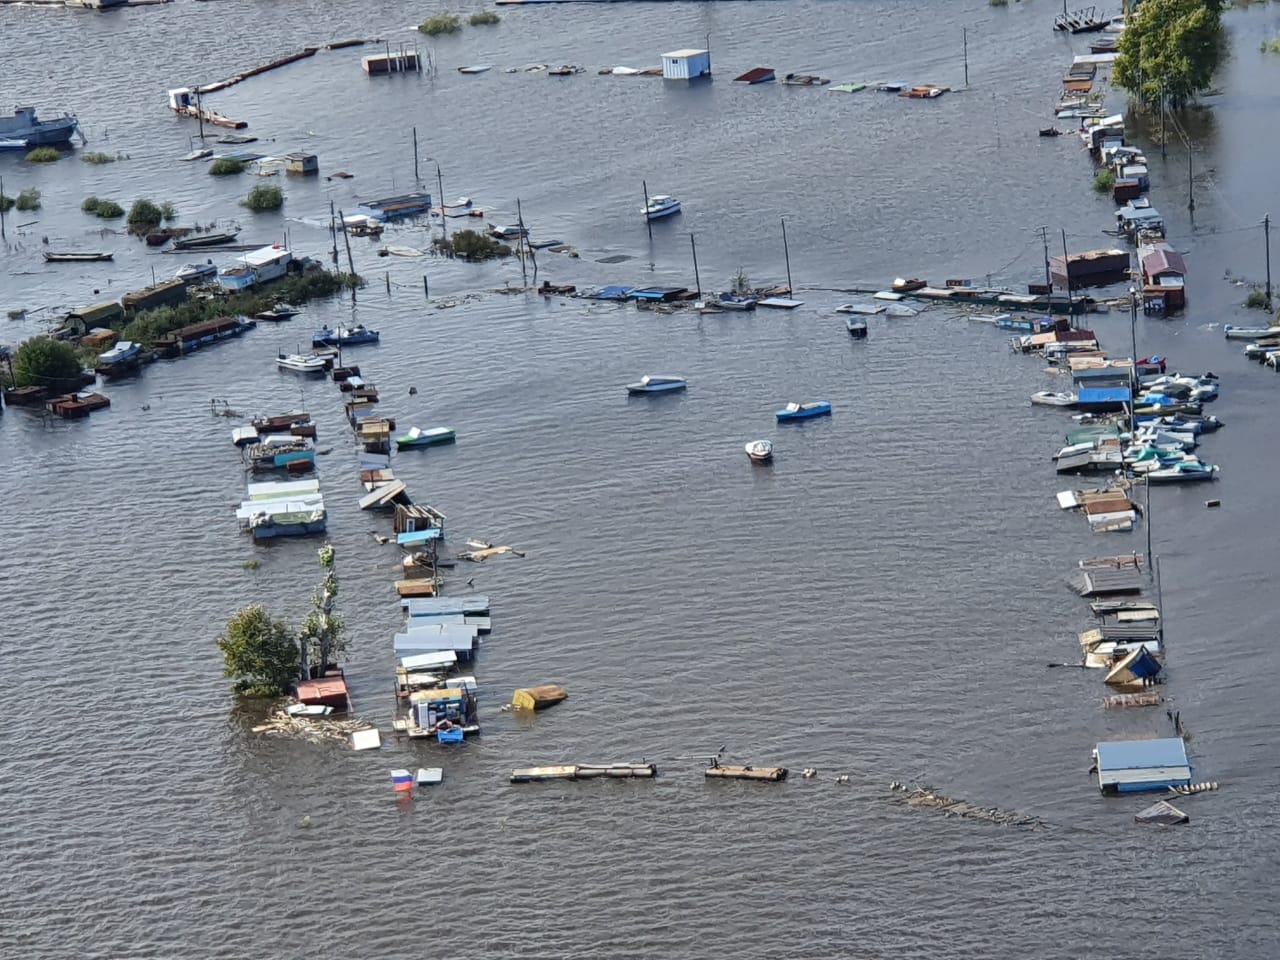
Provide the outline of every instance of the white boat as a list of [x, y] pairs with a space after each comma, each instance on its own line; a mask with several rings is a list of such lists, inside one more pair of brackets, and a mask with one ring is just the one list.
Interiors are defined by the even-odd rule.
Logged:
[[667, 217], [679, 212], [681, 208], [680, 201], [674, 197], [663, 195], [649, 196], [646, 206], [641, 211], [650, 221]]
[[1204, 481], [1210, 481], [1214, 479], [1219, 469], [1216, 465], [1206, 464], [1195, 458], [1176, 462], [1164, 468], [1147, 472], [1146, 477], [1149, 483], [1180, 483]]
[[688, 383], [683, 377], [664, 375], [645, 375], [638, 382], [625, 385], [629, 394], [642, 394], [666, 392], [684, 390]]
[[1224, 334], [1227, 339], [1240, 340], [1254, 340], [1280, 336], [1280, 326], [1274, 326], [1266, 328], [1238, 327], [1227, 324], [1224, 328]]
[[217, 273], [217, 268], [211, 261], [203, 264], [189, 263], [180, 268], [175, 274], [175, 278], [190, 283], [215, 277]]
[[294, 703], [285, 707], [285, 711], [288, 715], [298, 717], [321, 717], [330, 715], [333, 711], [333, 707], [325, 705], [315, 704]]
[[875, 315], [884, 312], [885, 306], [881, 304], [868, 304], [849, 303], [840, 305], [834, 312], [846, 314]]
[[331, 361], [330, 357], [311, 354], [286, 354], [280, 353], [275, 360], [278, 368], [295, 372], [324, 374], [329, 368]]
[[762, 439], [750, 442], [745, 445], [745, 451], [750, 460], [754, 462], [762, 463], [770, 461], [773, 455], [773, 450], [771, 441]]
[[1077, 402], [1077, 397], [1074, 393], [1064, 392], [1041, 391], [1031, 395], [1030, 402], [1035, 405], [1062, 407], [1074, 407]]

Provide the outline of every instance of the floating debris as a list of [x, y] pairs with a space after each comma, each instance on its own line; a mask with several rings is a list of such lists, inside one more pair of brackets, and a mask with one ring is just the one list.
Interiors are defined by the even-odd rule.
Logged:
[[1166, 801], [1160, 800], [1135, 815], [1135, 822], [1142, 824], [1173, 825], [1187, 824], [1191, 819], [1183, 812]]
[[526, 688], [518, 689], [514, 691], [510, 707], [517, 709], [537, 711], [542, 710], [561, 702], [568, 698], [567, 692], [559, 685], [549, 684]]
[[303, 714], [291, 715], [286, 707], [274, 711], [265, 722], [252, 728], [252, 733], [265, 733], [288, 736], [319, 742], [325, 740], [343, 743], [357, 733], [370, 732], [376, 735], [378, 731], [368, 722], [361, 719], [336, 720], [326, 715], [310, 716]]
[[634, 764], [625, 763], [605, 765], [565, 765], [519, 768], [512, 770], [510, 777], [511, 783], [524, 783], [551, 780], [576, 780], [601, 778], [624, 779], [650, 779], [657, 776], [657, 767], [653, 764]]
[[713, 759], [711, 766], [706, 768], [705, 773], [706, 778], [718, 778], [761, 781], [780, 782], [786, 779], [788, 772], [786, 767], [755, 767], [751, 765], [721, 764]]
[[[910, 791], [908, 795], [898, 801], [909, 806], [927, 808], [939, 810], [949, 817], [954, 816], [1004, 825], [1039, 828], [1047, 825], [1040, 818], [1003, 810], [994, 807], [982, 808], [963, 800], [936, 793], [932, 788], [926, 786]], [[909, 791], [906, 785], [895, 782], [890, 784], [890, 789], [896, 791]]]

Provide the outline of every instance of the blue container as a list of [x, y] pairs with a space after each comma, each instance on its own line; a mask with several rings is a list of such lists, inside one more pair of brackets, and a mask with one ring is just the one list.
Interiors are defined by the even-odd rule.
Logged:
[[461, 743], [464, 739], [464, 733], [462, 729], [457, 726], [447, 730], [437, 730], [437, 739], [439, 743]]

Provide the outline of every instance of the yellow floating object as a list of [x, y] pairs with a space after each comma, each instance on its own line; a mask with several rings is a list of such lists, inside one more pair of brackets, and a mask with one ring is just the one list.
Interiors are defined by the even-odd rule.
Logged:
[[568, 695], [564, 689], [557, 685], [542, 685], [533, 687], [517, 689], [513, 694], [511, 705], [514, 709], [533, 710], [541, 710], [567, 699]]

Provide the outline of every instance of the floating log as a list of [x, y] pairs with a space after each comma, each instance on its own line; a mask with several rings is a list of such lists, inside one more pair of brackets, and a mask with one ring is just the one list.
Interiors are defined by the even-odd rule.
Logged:
[[435, 596], [435, 586], [433, 581], [418, 579], [402, 579], [396, 581], [395, 585], [398, 595], [402, 598], [408, 598], [431, 597]]
[[657, 777], [657, 767], [653, 764], [613, 764], [609, 765], [557, 765], [513, 769], [510, 778], [511, 783], [523, 783], [556, 780], [572, 780], [605, 778], [626, 779], [630, 778], [649, 779]]
[[307, 47], [302, 50], [257, 67], [251, 68], [224, 80], [200, 86], [196, 91], [203, 95], [221, 90], [258, 75], [315, 55], [320, 48], [316, 47]]
[[705, 773], [706, 778], [720, 778], [779, 782], [786, 779], [788, 771], [786, 767], [756, 767], [749, 765], [716, 764], [706, 768]]
[[511, 703], [512, 708], [537, 711], [544, 709], [567, 699], [568, 695], [562, 686], [554, 685], [541, 685], [533, 687], [518, 689], [514, 691]]

